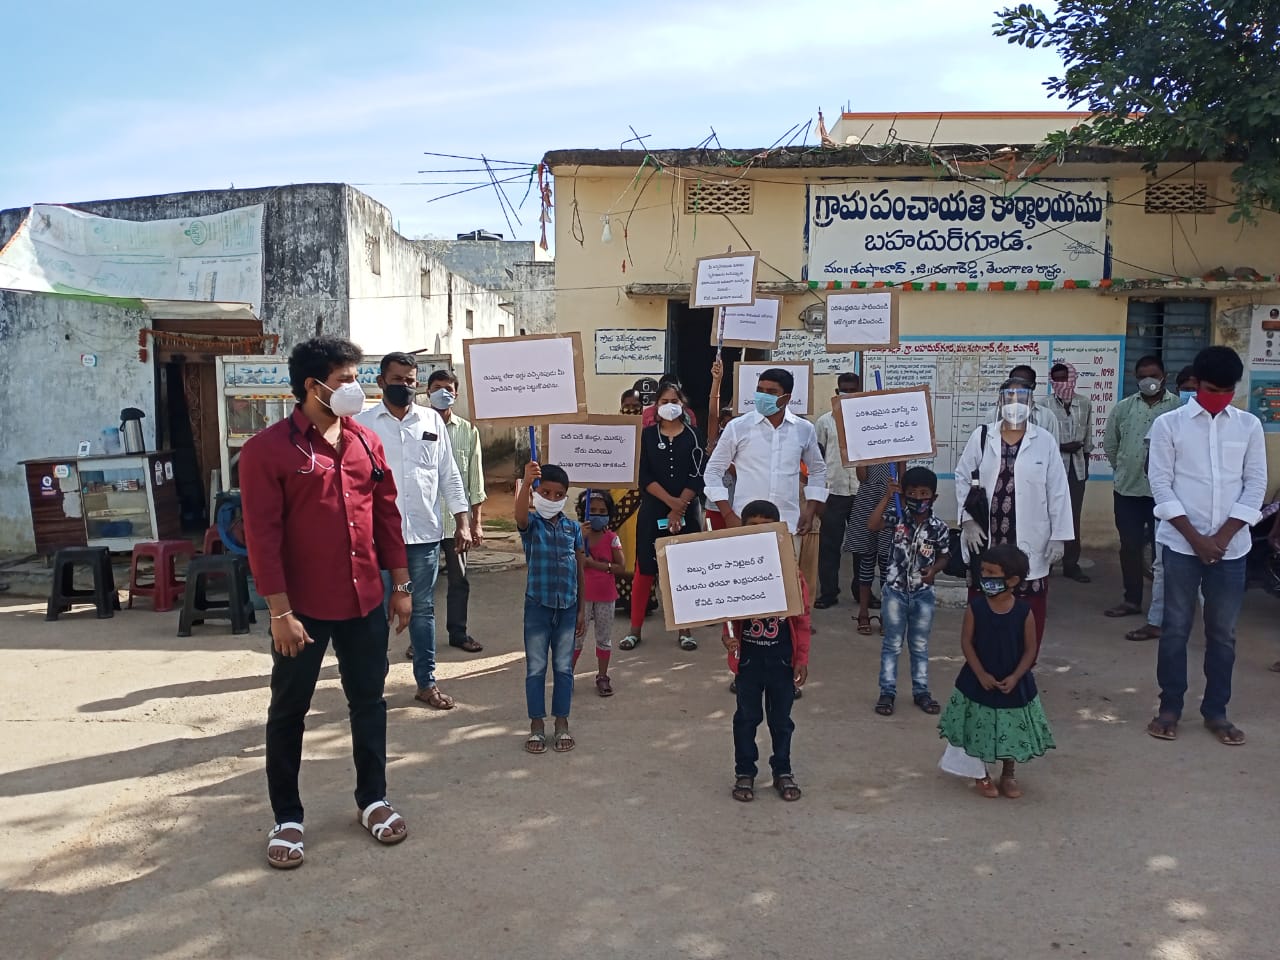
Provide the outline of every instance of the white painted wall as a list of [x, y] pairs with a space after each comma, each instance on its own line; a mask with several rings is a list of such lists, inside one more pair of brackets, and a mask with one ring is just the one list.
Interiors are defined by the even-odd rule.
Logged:
[[[74, 460], [78, 440], [98, 441], [103, 428], [119, 426], [119, 410], [132, 406], [144, 410], [143, 428], [147, 449], [156, 449], [154, 363], [138, 361], [138, 330], [150, 325], [142, 306], [130, 307], [127, 302], [113, 304], [50, 294], [0, 290], [0, 348], [5, 360], [0, 366], [0, 551], [29, 551], [34, 549], [24, 467], [17, 465], [19, 460], [59, 456]], [[96, 357], [96, 366], [84, 366], [82, 353]]]

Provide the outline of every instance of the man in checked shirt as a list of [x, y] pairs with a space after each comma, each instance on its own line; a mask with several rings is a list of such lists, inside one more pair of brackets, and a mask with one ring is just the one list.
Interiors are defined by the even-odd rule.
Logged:
[[303, 863], [303, 809], [298, 788], [304, 725], [327, 645], [332, 641], [348, 705], [356, 779], [355, 798], [361, 823], [380, 844], [395, 844], [406, 838], [407, 824], [386, 800], [386, 705], [383, 695], [387, 663], [388, 629], [381, 570], [389, 570], [394, 587], [390, 607], [399, 633], [409, 625], [412, 591], [393, 480], [378, 436], [351, 419], [363, 407], [364, 395], [356, 376], [362, 350], [345, 339], [317, 338], [297, 345], [289, 358], [291, 388], [298, 402], [291, 416], [259, 432], [243, 446], [239, 468], [245, 530], [251, 570], [270, 610], [273, 659], [266, 736], [266, 771], [275, 824], [268, 837], [268, 864], [276, 869], [293, 869]]

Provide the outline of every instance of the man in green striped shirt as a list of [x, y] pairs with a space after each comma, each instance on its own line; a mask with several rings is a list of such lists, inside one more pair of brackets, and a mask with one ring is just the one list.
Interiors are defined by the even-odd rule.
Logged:
[[1142, 614], [1144, 550], [1147, 545], [1154, 544], [1154, 502], [1146, 471], [1146, 438], [1156, 418], [1180, 406], [1179, 397], [1165, 389], [1165, 373], [1162, 361], [1157, 357], [1148, 355], [1139, 359], [1134, 367], [1140, 390], [1120, 401], [1109, 415], [1105, 429], [1104, 450], [1114, 472], [1113, 491], [1115, 522], [1120, 539], [1120, 556], [1124, 595], [1123, 603], [1105, 611], [1105, 615], [1112, 618]]
[[[432, 373], [428, 381], [429, 404], [440, 414], [446, 425], [472, 514], [471, 520], [473, 541], [477, 546], [483, 543], [482, 506], [486, 497], [479, 430], [470, 422], [454, 413], [452, 408], [456, 398], [458, 383], [456, 376], [447, 370], [438, 370]], [[470, 587], [466, 569], [466, 558], [453, 549], [453, 519], [451, 515], [446, 517], [445, 541], [442, 545], [448, 581], [446, 618], [449, 645], [473, 654], [482, 651], [483, 646], [468, 634], [468, 611]]]

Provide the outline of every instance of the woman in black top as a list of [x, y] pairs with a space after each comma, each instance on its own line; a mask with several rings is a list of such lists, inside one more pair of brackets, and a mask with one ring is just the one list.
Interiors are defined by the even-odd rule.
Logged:
[[[658, 421], [641, 432], [639, 478], [642, 497], [638, 513], [636, 571], [632, 591], [631, 631], [619, 644], [621, 649], [630, 650], [640, 643], [646, 599], [657, 572], [656, 541], [659, 537], [701, 530], [697, 499], [704, 487], [702, 472], [706, 457], [702, 441], [689, 422], [686, 399], [678, 384], [665, 384], [657, 396]], [[681, 631], [678, 642], [683, 650], [696, 650], [697, 642], [688, 631]]]

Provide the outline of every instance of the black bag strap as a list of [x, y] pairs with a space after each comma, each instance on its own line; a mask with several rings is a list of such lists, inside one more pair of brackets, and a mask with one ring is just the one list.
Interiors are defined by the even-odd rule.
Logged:
[[980, 476], [980, 468], [981, 462], [984, 457], [988, 439], [988, 424], [983, 424], [981, 428], [980, 439], [980, 450], [979, 463], [972, 472], [971, 478], [977, 480]]

